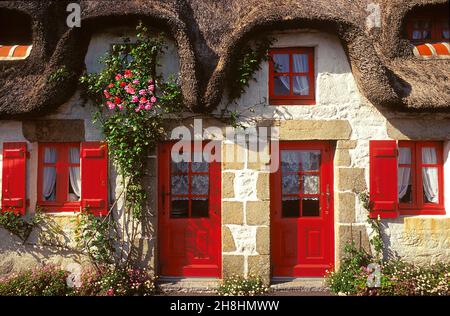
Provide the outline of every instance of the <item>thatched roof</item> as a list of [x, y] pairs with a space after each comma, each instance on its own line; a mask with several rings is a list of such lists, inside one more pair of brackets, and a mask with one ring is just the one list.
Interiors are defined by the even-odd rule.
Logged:
[[[0, 1], [0, 12], [7, 10], [19, 11], [30, 16], [32, 21], [33, 49], [27, 60], [0, 62], [0, 118], [41, 115], [50, 112], [70, 98], [77, 89], [77, 80], [84, 68], [84, 58], [92, 32], [114, 25], [134, 25], [137, 17], [149, 24], [164, 30], [174, 38], [180, 58], [182, 88], [186, 105], [196, 110], [209, 111], [215, 108], [220, 101], [230, 72], [240, 48], [257, 33], [286, 29], [312, 28], [335, 34], [340, 38], [352, 67], [352, 71], [363, 94], [376, 106], [394, 107], [400, 110], [422, 110], [445, 111], [450, 109], [450, 60], [420, 60], [413, 56], [411, 46], [404, 33], [404, 21], [409, 12], [421, 6], [437, 5], [448, 9], [447, 0], [379, 0], [382, 16], [382, 28], [367, 28], [367, 6], [372, 0], [208, 0], [140, 0], [112, 1], [80, 1], [82, 12], [82, 27], [70, 29], [65, 25], [67, 3], [74, 1]], [[64, 66], [70, 74], [58, 81], [49, 81], [50, 75]]]

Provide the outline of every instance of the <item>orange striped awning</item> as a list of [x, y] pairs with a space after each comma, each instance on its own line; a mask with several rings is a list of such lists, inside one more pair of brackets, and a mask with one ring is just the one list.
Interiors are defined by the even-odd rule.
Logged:
[[0, 61], [7, 60], [20, 60], [25, 59], [29, 56], [32, 49], [32, 45], [16, 45], [8, 46], [0, 45]]
[[448, 42], [441, 42], [439, 43], [426, 43], [414, 46], [414, 55], [421, 58], [428, 59], [450, 59], [450, 43]]

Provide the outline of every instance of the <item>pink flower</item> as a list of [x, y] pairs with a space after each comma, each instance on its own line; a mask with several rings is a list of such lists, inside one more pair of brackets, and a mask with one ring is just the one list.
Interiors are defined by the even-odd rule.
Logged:
[[157, 100], [155, 96], [152, 96], [150, 100], [152, 103], [155, 103]]
[[124, 71], [124, 76], [125, 78], [129, 78], [132, 77], [132, 73], [130, 69], [129, 71], [128, 69]]
[[139, 89], [139, 95], [146, 95], [146, 93], [147, 93], [145, 89], [141, 89], [140, 91]]
[[148, 86], [148, 90], [150, 91], [154, 91], [154, 87], [155, 88], [153, 84], [152, 84]]
[[136, 85], [140, 83], [141, 82], [137, 79], [135, 79], [131, 82]]
[[116, 106], [119, 108], [117, 109], [122, 110], [123, 108], [123, 103]]
[[107, 292], [106, 294], [109, 296], [114, 296], [114, 291], [111, 287]]
[[151, 80], [148, 80], [148, 84], [151, 84], [149, 85], [153, 84], [154, 80], [153, 82], [153, 79], [149, 79]]
[[147, 101], [148, 100], [144, 97], [141, 97], [140, 99], [140, 103], [146, 103]]
[[131, 102], [135, 103], [139, 101], [139, 100], [138, 96], [133, 96]]
[[109, 101], [108, 100], [107, 105], [110, 110], [113, 110], [115, 108], [115, 104], [113, 102]]
[[121, 79], [122, 77], [122, 75], [120, 74], [116, 74], [115, 78], [117, 81]]
[[106, 90], [103, 91], [103, 92], [105, 96], [105, 97], [109, 99], [111, 97], [110, 93]]
[[150, 110], [152, 108], [152, 104], [151, 103], [147, 103], [145, 106], [145, 110]]
[[111, 83], [106, 87], [108, 88], [112, 88], [115, 86], [113, 85], [115, 84]]
[[125, 87], [125, 91], [130, 94], [134, 94], [135, 93], [135, 89], [131, 86], [129, 85]]
[[138, 108], [135, 108], [135, 112], [139, 112], [140, 111], [140, 107], [136, 107]]

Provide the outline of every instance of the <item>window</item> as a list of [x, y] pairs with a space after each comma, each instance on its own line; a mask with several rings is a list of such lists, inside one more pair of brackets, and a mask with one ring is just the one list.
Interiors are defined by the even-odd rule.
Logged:
[[38, 205], [43, 207], [46, 211], [78, 211], [82, 208], [87, 209], [96, 215], [105, 215], [108, 211], [108, 157], [106, 144], [98, 142], [85, 142], [81, 143], [43, 143], [39, 144], [37, 198]]
[[449, 26], [449, 17], [444, 13], [448, 11], [448, 8], [442, 10], [430, 9], [424, 11], [412, 13], [407, 21], [408, 36], [411, 41], [417, 44], [417, 43], [449, 41], [450, 37]]
[[171, 205], [170, 218], [200, 218], [209, 217], [209, 197], [210, 177], [209, 164], [204, 160], [202, 155], [202, 161], [196, 162], [194, 160], [194, 154], [190, 162], [183, 161], [179, 162], [171, 162], [170, 173], [170, 177], [171, 181], [170, 185], [171, 189]]
[[270, 104], [279, 105], [290, 105], [315, 104], [314, 73], [314, 48], [280, 48], [278, 49], [272, 49], [269, 53], [270, 57], [269, 68], [269, 100]]
[[41, 144], [39, 148], [39, 168], [38, 200], [40, 205], [53, 209], [72, 211], [80, 207], [81, 195], [80, 151], [80, 143], [53, 143], [51, 144]]
[[442, 143], [438, 142], [415, 142], [403, 141], [398, 143], [398, 200], [401, 213], [425, 213], [433, 212], [444, 209], [443, 202], [443, 162], [442, 151], [443, 153]]

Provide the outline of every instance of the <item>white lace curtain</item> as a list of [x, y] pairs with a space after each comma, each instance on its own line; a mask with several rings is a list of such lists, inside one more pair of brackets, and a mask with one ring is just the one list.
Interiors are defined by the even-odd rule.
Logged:
[[[293, 76], [293, 93], [296, 95], [309, 95], [309, 82], [307, 76]], [[308, 72], [309, 67], [308, 64], [308, 55], [304, 54], [293, 54], [293, 72]], [[281, 72], [289, 72], [289, 58], [283, 57], [288, 55], [282, 55], [275, 55], [275, 62], [277, 66], [277, 70]], [[278, 77], [283, 85], [287, 91], [290, 91], [290, 76], [281, 76]]]
[[[52, 166], [44, 167], [43, 176], [43, 192], [42, 192], [44, 200], [50, 201], [55, 200], [56, 196], [56, 167]], [[47, 147], [49, 148], [45, 148], [44, 155], [44, 163], [56, 163], [57, 156], [57, 152], [55, 148], [51, 148]]]
[[[80, 167], [78, 166], [73, 166], [69, 168], [69, 177], [70, 183], [73, 193], [69, 194], [69, 200], [72, 201], [77, 201], [80, 199], [81, 195], [81, 188]], [[80, 152], [79, 148], [75, 147], [69, 149], [69, 155], [70, 163], [75, 164], [79, 164], [80, 158]]]
[[[432, 203], [439, 203], [439, 194], [438, 173], [438, 169], [435, 167], [423, 167], [422, 171], [423, 183], [423, 187], [425, 195], [428, 201]], [[435, 148], [428, 148], [424, 147], [422, 150], [422, 163], [427, 164], [437, 164], [437, 159], [436, 152]]]
[[[408, 188], [410, 184], [411, 172], [411, 168], [407, 167], [399, 167], [398, 170], [398, 196], [399, 200], [403, 198], [407, 192]], [[411, 164], [411, 149], [409, 148], [404, 148], [400, 147], [399, 150], [398, 164]]]

